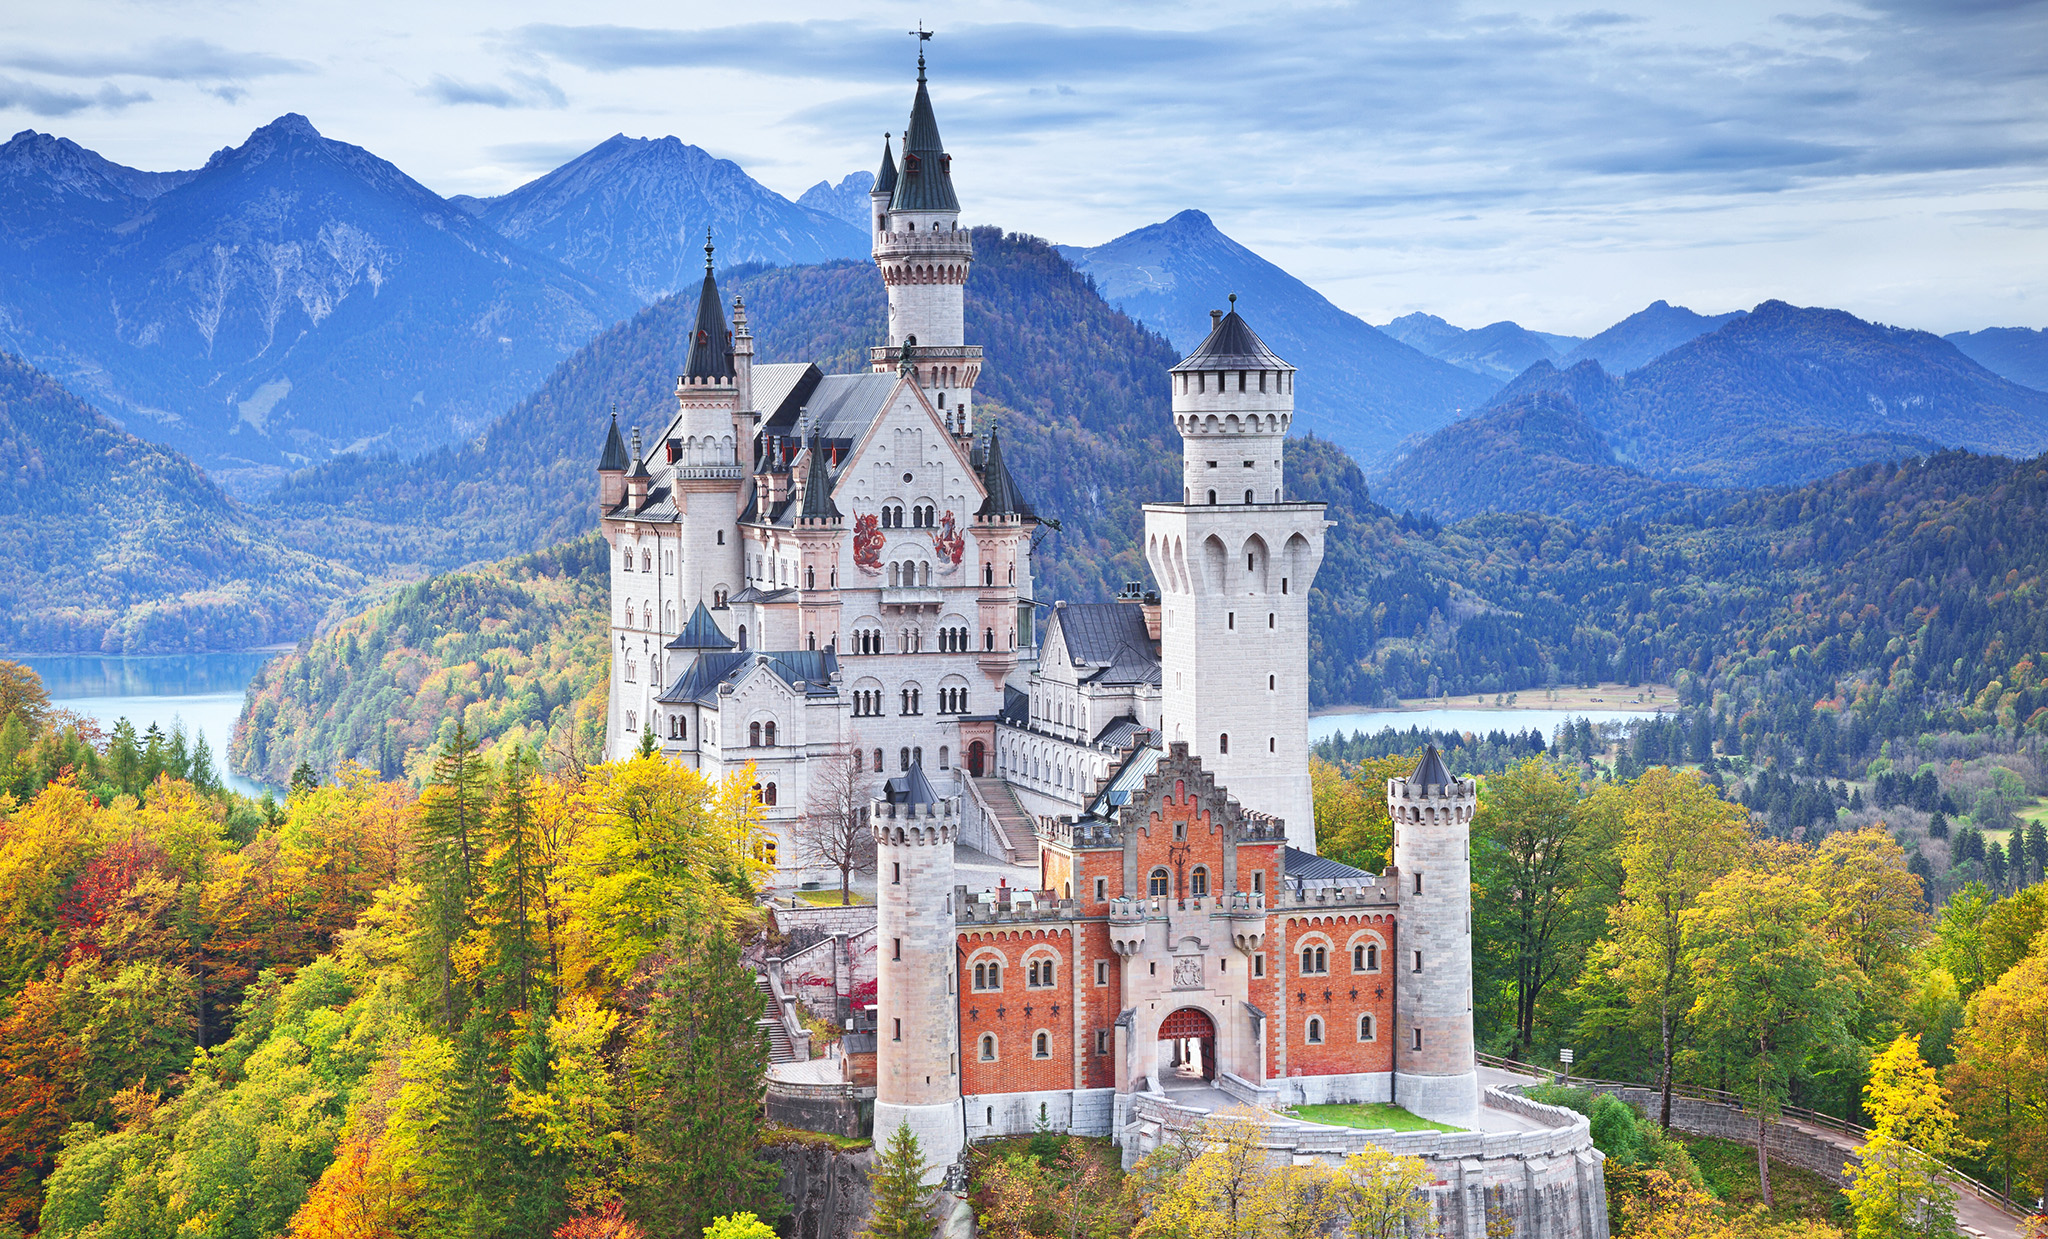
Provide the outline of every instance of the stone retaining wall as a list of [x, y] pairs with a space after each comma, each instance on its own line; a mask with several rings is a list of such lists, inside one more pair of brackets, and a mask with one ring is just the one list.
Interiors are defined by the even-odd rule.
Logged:
[[[1846, 1187], [1850, 1181], [1845, 1167], [1858, 1156], [1815, 1134], [1787, 1124], [1773, 1121], [1765, 1129], [1768, 1157], [1781, 1163], [1816, 1173], [1837, 1186]], [[1732, 1105], [1673, 1095], [1671, 1127], [1684, 1134], [1722, 1138], [1755, 1148], [1757, 1136], [1757, 1116]], [[1590, 1091], [1611, 1093], [1654, 1121], [1661, 1115], [1661, 1093], [1647, 1088], [1575, 1084]]]

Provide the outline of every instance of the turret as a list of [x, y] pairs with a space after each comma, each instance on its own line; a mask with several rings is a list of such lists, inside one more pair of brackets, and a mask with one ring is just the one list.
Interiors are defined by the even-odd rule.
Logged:
[[871, 191], [871, 239], [879, 246], [881, 235], [887, 231], [887, 212], [894, 193], [898, 177], [896, 165], [890, 147], [890, 135], [885, 134], [882, 160]]
[[626, 497], [633, 508], [637, 510], [646, 501], [651, 483], [651, 474], [644, 454], [640, 428], [634, 427], [631, 434], [632, 444], [631, 452], [634, 462], [631, 472], [625, 478]]
[[885, 1142], [899, 1125], [907, 1125], [918, 1138], [930, 1170], [926, 1182], [935, 1183], [963, 1151], [965, 1140], [960, 1098], [954, 887], [954, 849], [960, 827], [960, 799], [939, 796], [916, 763], [904, 775], [886, 781], [883, 794], [868, 810], [877, 852], [878, 915], [877, 1066], [874, 1137]]
[[743, 299], [736, 295], [733, 300], [732, 363], [736, 398], [735, 403], [737, 411], [744, 413], [757, 413], [753, 405], [752, 372], [754, 341], [749, 329]]
[[845, 525], [843, 514], [832, 498], [832, 480], [828, 457], [831, 449], [814, 433], [806, 446], [800, 509], [794, 523], [802, 562], [799, 569], [800, 620], [807, 649], [835, 648], [840, 630], [841, 599], [836, 573], [844, 543]]
[[600, 510], [607, 514], [624, 499], [626, 489], [625, 476], [629, 462], [619, 429], [616, 408], [614, 404], [608, 430], [597, 467]]
[[1423, 1117], [1456, 1123], [1479, 1106], [1473, 1036], [1470, 827], [1477, 805], [1475, 781], [1450, 777], [1434, 745], [1429, 747], [1410, 776], [1387, 781], [1387, 798], [1393, 831], [1393, 871], [1399, 883], [1400, 911], [1396, 973], [1394, 1101]]
[[1184, 502], [1193, 505], [1277, 503], [1284, 497], [1283, 446], [1292, 419], [1294, 370], [1266, 345], [1235, 310], [1236, 294], [1230, 294], [1230, 312], [1212, 311], [1212, 331], [1202, 343], [1171, 370], [1173, 416], [1184, 446]]

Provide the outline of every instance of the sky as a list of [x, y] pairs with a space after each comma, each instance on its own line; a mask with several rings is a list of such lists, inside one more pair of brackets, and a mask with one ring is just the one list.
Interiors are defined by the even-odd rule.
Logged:
[[613, 135], [675, 136], [731, 160], [786, 196], [877, 164], [882, 134], [904, 127], [914, 71], [913, 25], [926, 24], [933, 94], [966, 218], [1074, 244], [1095, 245], [1189, 207], [1373, 324], [1419, 309], [1471, 328], [1507, 318], [1539, 330], [1588, 335], [1659, 298], [1711, 313], [1777, 298], [1941, 332], [1996, 326], [2048, 327], [2048, 0], [1695, 0], [1689, 3], [1213, 3], [1208, 0], [959, 0], [942, 8], [852, 2], [761, 5], [614, 2], [256, 3], [233, 0], [5, 0], [7, 38], [0, 45], [0, 121], [66, 136], [121, 163], [152, 170], [192, 167], [284, 112], [303, 112], [325, 135], [366, 147], [441, 194], [505, 192]]

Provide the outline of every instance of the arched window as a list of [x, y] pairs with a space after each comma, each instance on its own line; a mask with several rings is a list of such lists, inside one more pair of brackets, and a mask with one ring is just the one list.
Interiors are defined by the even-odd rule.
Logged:
[[900, 771], [907, 772], [910, 768], [910, 750], [907, 746], [900, 749], [899, 756], [899, 761]]
[[873, 771], [880, 774], [884, 769], [884, 753], [882, 749], [878, 747], [873, 750]]
[[1190, 877], [1190, 895], [1196, 897], [1206, 897], [1209, 892], [1209, 873], [1205, 866], [1197, 866], [1193, 871]]
[[1229, 737], [1227, 733], [1222, 733], [1219, 738], [1219, 752], [1222, 754], [1228, 754], [1229, 750]]
[[768, 806], [773, 806], [777, 804], [777, 784], [770, 782], [765, 785], [765, 790], [764, 803]]
[[1164, 867], [1153, 869], [1149, 877], [1148, 886], [1148, 894], [1154, 897], [1163, 897], [1169, 894], [1169, 877], [1168, 872]]
[[749, 723], [749, 747], [760, 747], [762, 740], [762, 727], [759, 722]]
[[622, 556], [621, 565], [624, 572], [630, 573], [634, 571], [634, 558], [631, 550], [627, 549]]
[[997, 1060], [997, 1040], [995, 1035], [991, 1033], [984, 1033], [980, 1039], [979, 1059], [984, 1062], [993, 1062]]
[[852, 768], [855, 773], [862, 772], [864, 764], [864, 751], [857, 748], [851, 751]]
[[1359, 1016], [1358, 1027], [1358, 1040], [1362, 1042], [1370, 1042], [1376, 1040], [1376, 1033], [1374, 1017], [1369, 1014]]
[[988, 961], [974, 965], [974, 989], [978, 991], [1001, 989], [1001, 974], [1002, 966], [999, 961]]
[[805, 589], [815, 589], [815, 568], [811, 566], [807, 566], [805, 570]]
[[1312, 1017], [1307, 1021], [1306, 1034], [1306, 1043], [1311, 1044], [1323, 1044], [1323, 1020], [1319, 1017]]
[[1304, 945], [1301, 954], [1301, 970], [1304, 975], [1316, 975], [1328, 973], [1327, 947], [1314, 945]]
[[1049, 1035], [1045, 1032], [1041, 1031], [1035, 1035], [1034, 1044], [1034, 1057], [1038, 1059], [1050, 1059]]
[[1244, 504], [1251, 505], [1254, 503], [1254, 492], [1249, 489], [1245, 492]]
[[993, 586], [994, 582], [993, 563], [985, 563], [984, 568], [984, 584], [987, 586]]
[[652, 565], [651, 554], [647, 551], [643, 550], [640, 557], [641, 563], [641, 571], [644, 573], [652, 573]]
[[738, 647], [742, 650], [748, 649], [748, 633], [745, 624], [738, 627]]
[[776, 735], [776, 722], [768, 721], [763, 726], [764, 745], [771, 747], [775, 746], [777, 742]]
[[1208, 501], [1209, 505], [1216, 505], [1217, 501], [1217, 492], [1211, 489], [1208, 493]]
[[1031, 988], [1047, 988], [1055, 985], [1055, 961], [1049, 958], [1040, 958], [1029, 961], [1027, 977], [1027, 986]]
[[938, 768], [942, 771], [949, 769], [949, 746], [940, 746], [938, 753]]

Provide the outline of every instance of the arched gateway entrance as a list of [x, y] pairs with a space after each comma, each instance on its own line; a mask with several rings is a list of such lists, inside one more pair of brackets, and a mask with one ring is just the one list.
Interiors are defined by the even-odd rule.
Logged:
[[1174, 1081], [1214, 1080], [1216, 1072], [1215, 1062], [1216, 1032], [1211, 1016], [1198, 1008], [1182, 1008], [1173, 1012], [1162, 1022], [1159, 1033], [1160, 1047], [1159, 1070], [1162, 1085]]

